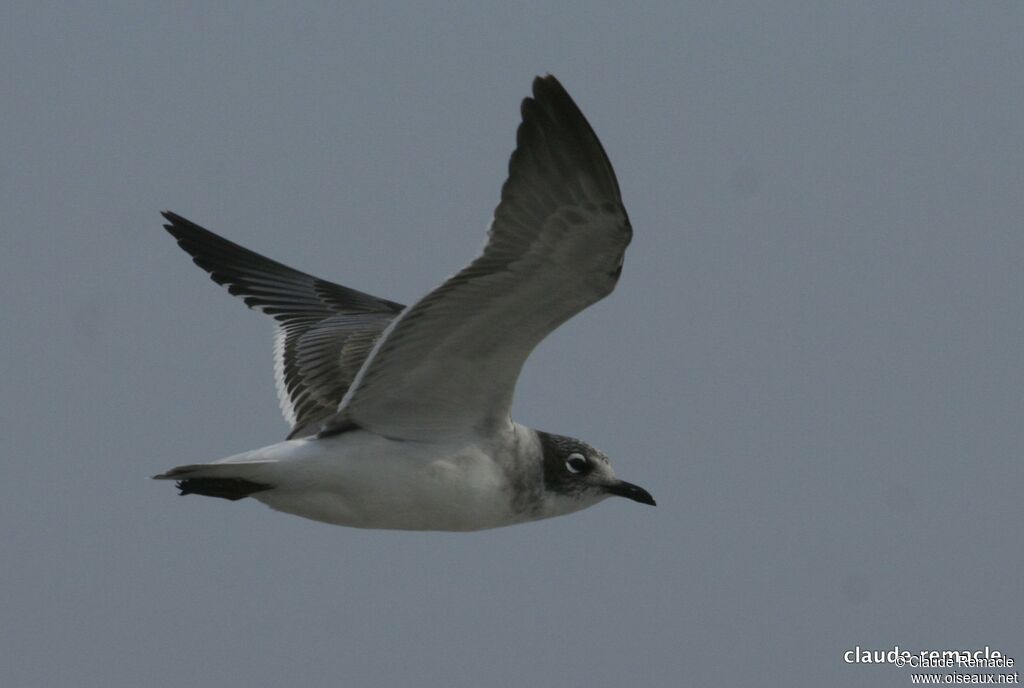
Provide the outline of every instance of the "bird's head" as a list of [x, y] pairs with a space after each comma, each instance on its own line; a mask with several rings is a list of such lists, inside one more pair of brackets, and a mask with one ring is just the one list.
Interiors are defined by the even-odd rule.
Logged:
[[545, 492], [549, 499], [557, 504], [557, 509], [566, 513], [590, 506], [610, 496], [620, 496], [653, 506], [657, 504], [649, 492], [638, 486], [618, 479], [615, 475], [608, 457], [601, 451], [578, 439], [538, 431], [543, 455], [543, 475]]

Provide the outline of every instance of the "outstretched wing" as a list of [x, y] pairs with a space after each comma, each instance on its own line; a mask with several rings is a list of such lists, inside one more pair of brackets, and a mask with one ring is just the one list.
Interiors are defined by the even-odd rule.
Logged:
[[315, 432], [325, 417], [333, 415], [352, 381], [383, 331], [402, 309], [402, 305], [320, 279], [273, 261], [231, 242], [172, 212], [164, 212], [167, 230], [198, 266], [208, 272], [213, 280], [244, 300], [247, 305], [274, 318], [277, 325], [274, 343], [275, 376], [281, 410], [293, 429], [290, 438]]
[[323, 426], [326, 434], [357, 425], [392, 438], [432, 440], [475, 432], [491, 432], [508, 425], [515, 384], [524, 361], [539, 342], [565, 320], [612, 292], [620, 274], [624, 253], [632, 234], [613, 169], [598, 139], [576, 105], [554, 76], [535, 79], [532, 98], [524, 99], [516, 146], [483, 254], [393, 321], [350, 387], [337, 414]]

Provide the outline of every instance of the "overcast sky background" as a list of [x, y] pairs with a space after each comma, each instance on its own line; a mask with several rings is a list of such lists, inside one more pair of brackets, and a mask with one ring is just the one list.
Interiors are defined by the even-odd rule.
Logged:
[[[245, 3], [130, 3], [4, 3], [0, 13], [0, 184], [3, 347], [0, 405], [0, 684], [7, 686], [619, 686], [624, 685], [905, 686], [909, 669], [844, 664], [848, 649], [998, 649], [1024, 662], [1022, 555], [1024, 408], [1024, 6], [1018, 3], [651, 3], [629, 9], [597, 2], [433, 6]], [[159, 227], [166, 207], [288, 265], [394, 300], [411, 302], [469, 261], [481, 246], [513, 146], [519, 106], [535, 74], [557, 74], [591, 121], [615, 165], [636, 233], [617, 292], [545, 340], [520, 379], [514, 415], [525, 424], [587, 439], [613, 457], [619, 475], [651, 489], [659, 507], [614, 500], [569, 517], [470, 535], [346, 530], [276, 513], [257, 503], [177, 497], [171, 486], [147, 478], [174, 465], [217, 458], [284, 438], [271, 375], [271, 325], [211, 282]]]

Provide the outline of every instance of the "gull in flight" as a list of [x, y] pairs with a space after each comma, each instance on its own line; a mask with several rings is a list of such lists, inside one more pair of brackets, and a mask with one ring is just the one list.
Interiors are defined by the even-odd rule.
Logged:
[[557, 326], [615, 289], [632, 232], [612, 166], [592, 128], [561, 84], [551, 75], [534, 79], [532, 96], [523, 100], [516, 144], [482, 255], [411, 306], [405, 306], [303, 273], [241, 247], [176, 214], [165, 211], [166, 229], [214, 281], [276, 321], [275, 373], [282, 412], [293, 428], [286, 441], [212, 462], [178, 466], [154, 477], [177, 482], [180, 493], [238, 500], [251, 497], [277, 510], [328, 523], [362, 528], [468, 531], [497, 527], [572, 513], [615, 495], [653, 506], [656, 502], [646, 490], [616, 478], [607, 455], [582, 440], [525, 427], [510, 418], [515, 384], [529, 353]]

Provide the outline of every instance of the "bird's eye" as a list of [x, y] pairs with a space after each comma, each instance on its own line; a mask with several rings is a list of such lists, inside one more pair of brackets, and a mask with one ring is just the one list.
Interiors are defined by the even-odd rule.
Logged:
[[581, 453], [571, 453], [565, 463], [565, 467], [570, 473], [577, 474], [582, 473], [587, 467], [587, 460]]

